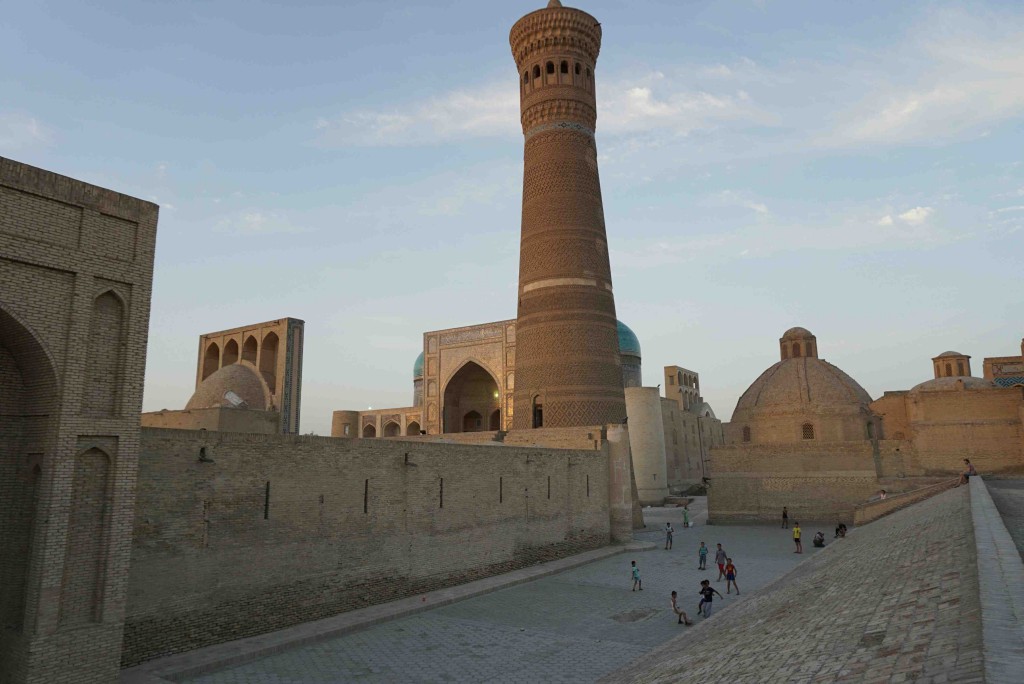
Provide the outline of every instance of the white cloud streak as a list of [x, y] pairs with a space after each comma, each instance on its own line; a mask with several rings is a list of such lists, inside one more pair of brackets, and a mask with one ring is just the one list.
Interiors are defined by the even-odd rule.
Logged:
[[32, 147], [48, 145], [53, 142], [53, 135], [51, 130], [35, 117], [16, 112], [8, 112], [0, 111], [0, 151], [7, 150], [22, 150]]
[[898, 218], [905, 223], [914, 226], [920, 225], [927, 221], [934, 211], [932, 207], [922, 207], [918, 206], [899, 214]]

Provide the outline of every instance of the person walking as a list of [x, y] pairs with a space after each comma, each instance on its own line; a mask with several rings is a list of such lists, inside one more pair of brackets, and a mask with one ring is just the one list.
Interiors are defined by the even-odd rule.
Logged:
[[701, 580], [701, 589], [698, 593], [702, 596], [698, 609], [704, 618], [710, 617], [712, 610], [712, 603], [714, 594], [718, 594], [719, 598], [725, 598], [718, 591], [711, 586], [709, 580]]
[[705, 542], [701, 541], [699, 549], [698, 548], [699, 563], [698, 570], [706, 570], [706, 563], [708, 552], [708, 547], [706, 547]]
[[792, 528], [793, 538], [795, 543], [796, 549], [794, 553], [802, 554], [801, 530], [799, 522], [795, 521]]
[[665, 550], [669, 550], [672, 548], [674, 529], [672, 526], [671, 522], [666, 522], [665, 534], [666, 534], [665, 546]]
[[642, 582], [639, 569], [634, 559], [631, 563], [631, 573], [633, 586], [632, 591], [636, 591], [638, 589], [642, 592]]
[[788, 509], [784, 506], [782, 510], [782, 528], [789, 528], [789, 520]]
[[677, 602], [678, 598], [676, 591], [671, 591], [671, 608], [674, 614], [678, 615], [678, 620], [677, 624], [684, 624], [688, 626], [693, 624], [685, 612], [679, 607]]
[[725, 564], [727, 560], [727, 554], [720, 543], [717, 544], [716, 559], [715, 559], [719, 569], [719, 576], [716, 581], [721, 581], [725, 574]]
[[728, 558], [725, 570], [726, 571], [727, 587], [727, 594], [731, 593], [730, 590], [730, 585], [736, 589], [737, 597], [740, 593], [740, 592], [736, 583], [737, 570], [731, 558]]

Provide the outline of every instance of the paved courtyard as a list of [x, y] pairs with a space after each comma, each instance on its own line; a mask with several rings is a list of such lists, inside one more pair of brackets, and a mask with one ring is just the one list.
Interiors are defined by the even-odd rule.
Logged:
[[[696, 528], [682, 529], [680, 509], [649, 509], [645, 511], [649, 530], [660, 530], [669, 519], [676, 528], [674, 549], [664, 552], [661, 531], [638, 532], [637, 539], [658, 542], [657, 550], [608, 558], [576, 569], [372, 627], [356, 633], [268, 656], [250, 663], [185, 680], [197, 684], [325, 684], [346, 681], [369, 682], [417, 681], [426, 682], [590, 682], [623, 666], [679, 634], [703, 629], [678, 625], [669, 608], [669, 591], [679, 590], [684, 609], [695, 614], [700, 578], [716, 579], [713, 550], [719, 541], [737, 563], [742, 599], [733, 595], [715, 604], [716, 610], [739, 603], [813, 554], [809, 539], [818, 528], [830, 535], [831, 528], [804, 524], [805, 555], [794, 555], [790, 532], [769, 526], [706, 526], [705, 500], [700, 498], [691, 509]], [[642, 571], [644, 592], [630, 592], [629, 561], [635, 558]], [[697, 547], [702, 539], [712, 549], [708, 572], [697, 571]], [[725, 593], [725, 581], [714, 585]]]
[[985, 482], [998, 511], [1019, 552], [1024, 556], [1024, 479], [999, 480], [986, 478]]

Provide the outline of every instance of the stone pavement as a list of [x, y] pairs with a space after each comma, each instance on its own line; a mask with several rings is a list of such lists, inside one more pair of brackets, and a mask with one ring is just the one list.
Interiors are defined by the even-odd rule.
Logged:
[[[702, 539], [712, 548], [720, 540], [738, 567], [742, 600], [732, 595], [715, 604], [717, 609], [747, 601], [749, 596], [817, 551], [809, 546], [803, 556], [793, 554], [790, 532], [769, 526], [706, 526], [703, 498], [690, 508], [699, 527], [682, 530], [680, 509], [645, 509], [650, 530], [637, 533], [638, 539], [658, 542], [657, 550], [609, 558], [538, 580], [370, 627], [364, 630], [263, 657], [255, 661], [177, 681], [207, 684], [321, 684], [345, 681], [370, 682], [414, 681], [419, 682], [592, 682], [681, 633], [695, 634], [703, 628], [678, 625], [669, 608], [669, 591], [679, 590], [685, 611], [695, 612], [700, 578], [715, 579], [713, 556], [709, 558], [709, 572], [698, 572], [696, 549]], [[629, 560], [636, 559], [643, 575], [644, 592], [630, 592]], [[677, 527], [673, 551], [664, 551], [661, 528], [668, 519]], [[808, 540], [817, 528], [829, 532], [831, 527], [804, 525], [804, 535]], [[715, 614], [707, 621], [708, 627], [720, 618]], [[725, 593], [724, 581], [714, 585]]]
[[716, 617], [606, 678], [608, 682], [675, 682], [683, 680], [709, 682], [897, 682], [908, 681], [949, 682], [984, 682], [977, 560], [968, 487], [953, 489], [854, 531], [754, 597], [727, 608]]

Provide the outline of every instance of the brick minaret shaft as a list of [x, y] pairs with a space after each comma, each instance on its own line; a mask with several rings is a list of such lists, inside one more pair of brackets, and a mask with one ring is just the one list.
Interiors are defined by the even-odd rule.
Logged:
[[601, 425], [621, 422], [626, 416], [612, 285], [595, 144], [596, 109], [594, 71], [602, 34], [600, 24], [590, 15], [552, 0], [546, 8], [525, 15], [511, 29], [510, 42], [518, 68], [525, 147], [513, 429]]

